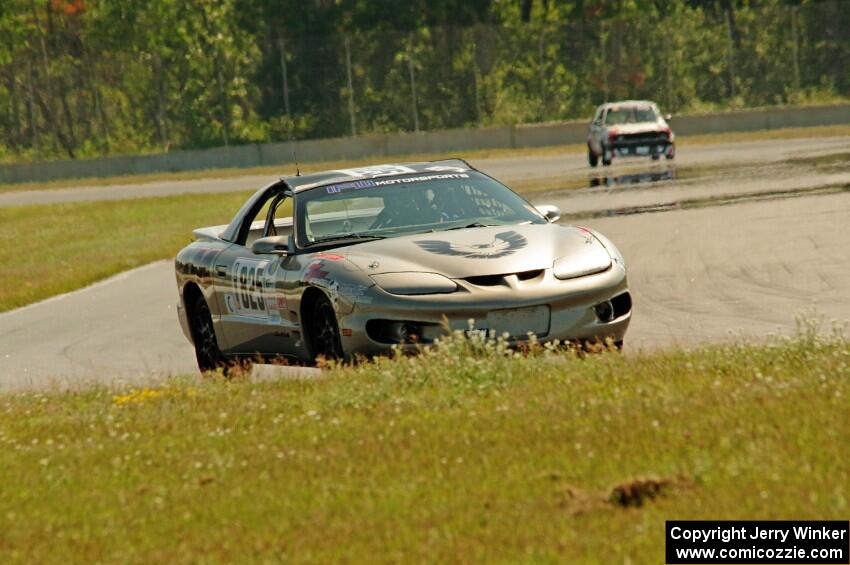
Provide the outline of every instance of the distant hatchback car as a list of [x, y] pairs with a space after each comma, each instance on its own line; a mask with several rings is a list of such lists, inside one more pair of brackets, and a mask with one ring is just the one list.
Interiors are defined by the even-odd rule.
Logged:
[[604, 104], [598, 107], [590, 126], [588, 138], [588, 163], [594, 168], [601, 159], [603, 165], [610, 165], [615, 156], [649, 156], [656, 161], [663, 154], [667, 160], [675, 157], [675, 136], [667, 122], [671, 116], [662, 116], [656, 104], [650, 101], [621, 101]]
[[201, 370], [224, 368], [241, 358], [284, 357], [310, 363], [319, 358], [348, 358], [389, 353], [394, 346], [409, 348], [433, 341], [449, 329], [508, 336], [511, 342], [527, 340], [529, 331], [542, 340], [610, 340], [620, 346], [632, 315], [624, 260], [610, 240], [592, 229], [558, 224], [560, 213], [554, 206], [534, 206], [502, 184], [458, 159], [434, 162], [385, 165], [282, 177], [251, 196], [229, 225], [197, 229], [196, 240], [181, 251], [176, 259], [180, 323], [194, 347]]

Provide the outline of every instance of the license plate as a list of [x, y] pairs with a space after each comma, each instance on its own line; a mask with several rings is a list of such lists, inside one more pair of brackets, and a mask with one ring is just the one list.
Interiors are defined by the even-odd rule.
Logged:
[[512, 337], [526, 337], [528, 333], [532, 333], [539, 337], [549, 334], [550, 318], [550, 309], [548, 305], [514, 309], [498, 310], [488, 313], [487, 318], [488, 326], [491, 332], [495, 332], [496, 337], [507, 333]]
[[636, 153], [639, 155], [648, 155], [650, 151], [650, 147], [648, 146], [638, 146], [636, 149]]

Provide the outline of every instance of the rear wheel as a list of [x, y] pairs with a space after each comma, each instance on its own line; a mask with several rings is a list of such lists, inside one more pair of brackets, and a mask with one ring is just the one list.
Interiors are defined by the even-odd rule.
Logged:
[[651, 156], [652, 160], [656, 161], [660, 159], [660, 154], [654, 154]]
[[193, 305], [191, 328], [197, 363], [201, 372], [214, 371], [220, 369], [226, 370], [230, 365], [218, 346], [210, 310], [203, 296], [198, 295]]
[[598, 163], [598, 157], [592, 150], [588, 145], [588, 162], [591, 167], [596, 167]]
[[324, 296], [320, 296], [313, 305], [310, 321], [310, 342], [313, 355], [316, 360], [323, 358], [327, 360], [343, 358], [343, 351], [335, 312], [329, 300]]

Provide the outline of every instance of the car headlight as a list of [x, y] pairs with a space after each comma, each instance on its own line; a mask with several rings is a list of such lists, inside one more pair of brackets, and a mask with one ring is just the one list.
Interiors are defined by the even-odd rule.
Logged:
[[592, 234], [601, 242], [608, 252], [610, 256], [614, 261], [618, 263], [623, 267], [625, 267], [625, 263], [624, 259], [622, 255], [616, 246], [605, 236], [593, 230]]
[[372, 280], [381, 288], [389, 293], [399, 295], [418, 295], [451, 293], [457, 290], [457, 284], [445, 276], [436, 273], [418, 272], [400, 272], [396, 273], [390, 273], [371, 275]]
[[555, 260], [553, 264], [553, 272], [556, 278], [561, 279], [569, 279], [576, 278], [593, 274], [607, 270], [611, 264], [611, 258], [605, 253], [596, 252], [574, 256], [563, 257]]

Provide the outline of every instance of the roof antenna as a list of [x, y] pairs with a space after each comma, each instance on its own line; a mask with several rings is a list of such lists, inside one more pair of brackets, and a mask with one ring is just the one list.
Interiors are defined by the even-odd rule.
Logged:
[[297, 155], [295, 150], [293, 150], [293, 159], [295, 163], [296, 169], [296, 177], [300, 177], [300, 170], [297, 159]]

